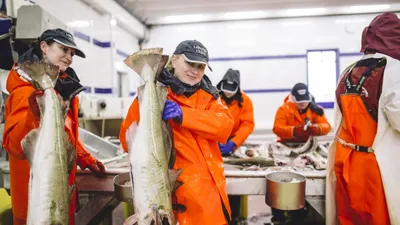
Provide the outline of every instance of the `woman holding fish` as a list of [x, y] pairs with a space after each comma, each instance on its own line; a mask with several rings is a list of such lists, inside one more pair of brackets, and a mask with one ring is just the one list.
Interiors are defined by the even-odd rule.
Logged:
[[[219, 147], [222, 155], [229, 155], [237, 148], [241, 146], [253, 131], [255, 126], [253, 105], [251, 100], [248, 95], [243, 92], [240, 87], [240, 73], [238, 70], [228, 69], [221, 81], [217, 84], [217, 88], [221, 91], [219, 93], [224, 104], [229, 108], [234, 120], [234, 127], [226, 143], [219, 143]], [[229, 197], [232, 213], [232, 220], [235, 220], [239, 215], [242, 196], [233, 195]]]
[[370, 24], [362, 31], [361, 50], [364, 54], [361, 59], [346, 68], [339, 79], [336, 91], [335, 114], [335, 139], [330, 148], [328, 158], [328, 170], [326, 182], [326, 225], [342, 224], [344, 225], [357, 224], [375, 225], [400, 224], [400, 196], [398, 191], [400, 182], [399, 176], [400, 166], [399, 162], [400, 130], [400, 97], [399, 93], [400, 87], [400, 20], [395, 13], [384, 13], [375, 17]]
[[[168, 87], [168, 99], [165, 104], [162, 114], [162, 119], [168, 122], [173, 130], [173, 140], [176, 153], [175, 169], [182, 169], [182, 173], [177, 179], [183, 183], [176, 191], [176, 202], [184, 206], [186, 210], [183, 212], [179, 210], [175, 211], [175, 216], [179, 224], [197, 225], [212, 224], [220, 225], [227, 224], [230, 220], [230, 208], [226, 190], [226, 184], [222, 159], [217, 142], [225, 142], [231, 133], [233, 125], [233, 119], [227, 107], [223, 105], [219, 97], [218, 92], [204, 73], [207, 66], [211, 69], [208, 63], [208, 52], [203, 44], [195, 40], [188, 40], [180, 43], [175, 50], [169, 62], [159, 75], [157, 80]], [[139, 123], [140, 127], [139, 100], [135, 98], [121, 127], [120, 138], [124, 151], [128, 151], [128, 146], [126, 133], [132, 124]]]
[[273, 128], [273, 132], [279, 137], [279, 141], [283, 143], [303, 143], [307, 141], [310, 136], [319, 136], [328, 134], [331, 129], [331, 127], [325, 116], [322, 108], [315, 104], [311, 95], [308, 90], [308, 86], [302, 83], [298, 83], [291, 89], [291, 94], [286, 97], [282, 106], [280, 106], [276, 114]]
[[[31, 84], [21, 77], [20, 72], [13, 69], [29, 61], [34, 64], [44, 60], [46, 62], [58, 66], [59, 74], [54, 89], [61, 97], [59, 100], [69, 105], [65, 121], [64, 128], [68, 136], [68, 140], [72, 145], [74, 149], [73, 156], [77, 160], [72, 161], [73, 166], [69, 173], [68, 184], [72, 191], [69, 208], [69, 224], [75, 224], [74, 220], [76, 208], [77, 195], [74, 183], [77, 163], [83, 169], [88, 168], [97, 175], [102, 175], [105, 171], [103, 164], [95, 159], [86, 149], [78, 137], [78, 110], [79, 102], [77, 94], [84, 89], [74, 71], [70, 66], [75, 55], [85, 58], [84, 53], [78, 49], [71, 34], [64, 30], [60, 29], [46, 30], [39, 39], [39, 43], [22, 55], [9, 73], [6, 86], [10, 94], [5, 105], [5, 116], [6, 120], [5, 124], [3, 140], [3, 145], [9, 154], [12, 208], [14, 219], [14, 225], [22, 225], [27, 223], [28, 199], [28, 185], [30, 178], [30, 165], [27, 160], [33, 160], [25, 155], [21, 146], [21, 142], [27, 135], [31, 131], [39, 127], [41, 110], [40, 112], [37, 100], [43, 95], [43, 91], [37, 91]], [[47, 221], [46, 225], [52, 222], [41, 218], [40, 221]], [[40, 193], [31, 193], [32, 197]], [[48, 176], [46, 171], [42, 176]], [[36, 173], [31, 176], [40, 176]], [[45, 169], [52, 170], [52, 168], [46, 168]]]

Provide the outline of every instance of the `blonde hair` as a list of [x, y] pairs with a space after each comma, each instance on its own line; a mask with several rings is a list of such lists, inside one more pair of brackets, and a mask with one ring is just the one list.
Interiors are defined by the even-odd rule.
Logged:
[[171, 55], [169, 58], [168, 62], [166, 63], [165, 68], [166, 69], [170, 71], [171, 71], [172, 74], [174, 74], [174, 69], [172, 65], [172, 58], [174, 57], [179, 58], [182, 56], [180, 55]]

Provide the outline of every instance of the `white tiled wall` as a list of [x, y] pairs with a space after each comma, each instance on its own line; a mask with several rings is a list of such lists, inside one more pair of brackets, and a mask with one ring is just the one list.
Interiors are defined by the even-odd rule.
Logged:
[[[362, 31], [376, 15], [371, 13], [366, 15], [332, 16], [323, 17], [278, 19], [243, 21], [188, 24], [182, 25], [167, 25], [156, 27], [150, 31], [150, 41], [145, 47], [152, 47], [159, 46], [164, 47], [166, 53], [171, 54], [180, 41], [188, 39], [195, 39], [200, 41], [208, 48], [213, 72], [209, 71], [207, 73], [215, 85], [220, 80], [228, 68], [240, 69], [242, 89], [247, 90], [261, 90], [263, 93], [249, 93], [250, 97], [253, 101], [255, 110], [256, 128], [271, 128], [277, 108], [281, 105], [288, 92], [270, 92], [274, 89], [291, 89], [296, 82], [307, 82], [307, 65], [306, 54], [307, 50], [320, 49], [338, 49], [340, 53], [339, 61], [340, 72], [351, 63], [360, 58], [357, 54], [360, 49]], [[333, 125], [333, 109], [326, 109], [326, 115]], [[263, 59], [253, 59], [265, 55]]]
[[[320, 17], [221, 22], [156, 26], [150, 30], [149, 40], [143, 47], [163, 47], [166, 54], [171, 54], [180, 41], [188, 39], [196, 39], [202, 42], [209, 50], [213, 72], [207, 71], [207, 74], [215, 85], [220, 80], [228, 68], [240, 69], [241, 75], [242, 89], [249, 91], [259, 90], [259, 93], [249, 93], [255, 107], [256, 128], [271, 128], [276, 110], [279, 106], [293, 85], [298, 82], [307, 82], [306, 55], [307, 50], [320, 49], [338, 49], [340, 53], [339, 62], [341, 71], [349, 64], [358, 59], [362, 31], [376, 15], [372, 14], [363, 15], [333, 16]], [[89, 42], [76, 36], [76, 43], [85, 51], [87, 58], [83, 59], [75, 57], [73, 67], [77, 72], [83, 84], [91, 88], [94, 95], [94, 90], [105, 89], [109, 92], [111, 88], [117, 94], [117, 71], [128, 73], [129, 81], [129, 92], [133, 94], [140, 83], [140, 78], [122, 62], [127, 54], [131, 54], [139, 49], [138, 39], [117, 25], [111, 25], [112, 15], [102, 15], [78, 0], [31, 0], [65, 23], [70, 24], [70, 28], [91, 38]], [[332, 109], [326, 109], [327, 118], [333, 123], [333, 114]], [[15, 0], [16, 11], [19, 5], [32, 3], [22, 0]], [[103, 43], [95, 45], [94, 40]], [[282, 91], [276, 91], [276, 89], [285, 89]], [[75, 26], [80, 23], [80, 27]]]

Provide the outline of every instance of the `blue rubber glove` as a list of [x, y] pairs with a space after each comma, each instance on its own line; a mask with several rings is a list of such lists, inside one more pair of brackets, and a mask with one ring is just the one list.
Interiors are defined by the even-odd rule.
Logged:
[[234, 142], [230, 140], [225, 144], [220, 144], [219, 142], [219, 147], [222, 154], [223, 155], [228, 155], [233, 152], [233, 151], [236, 146]]
[[180, 106], [175, 102], [168, 100], [165, 102], [164, 109], [162, 114], [162, 118], [165, 122], [166, 121], [170, 119], [174, 119], [175, 122], [179, 124], [183, 123], [182, 122], [182, 110]]

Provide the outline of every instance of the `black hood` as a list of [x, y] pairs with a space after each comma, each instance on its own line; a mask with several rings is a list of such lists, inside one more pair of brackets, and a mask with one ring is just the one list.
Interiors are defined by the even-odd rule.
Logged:
[[217, 84], [217, 87], [219, 90], [223, 81], [231, 81], [236, 83], [239, 87], [240, 89], [240, 72], [237, 70], [229, 69], [224, 76], [221, 81]]
[[[217, 89], [219, 90], [219, 93], [224, 100], [228, 105], [232, 104], [236, 99], [238, 102], [239, 107], [241, 108], [244, 100], [243, 99], [243, 98], [240, 87], [240, 74], [239, 70], [234, 70], [230, 68], [226, 73], [222, 79], [217, 85]], [[221, 89], [221, 86], [223, 82], [225, 82], [227, 81], [235, 83], [238, 87], [237, 92], [231, 97], [229, 99]], [[233, 85], [230, 85], [226, 83], [224, 83], [224, 85], [225, 89], [227, 85], [231, 86], [232, 90], [234, 90], [235, 89]]]
[[[70, 67], [68, 67], [65, 72], [65, 76], [61, 76], [57, 79], [55, 87], [55, 90], [62, 96], [64, 100], [73, 100], [71, 99], [85, 89], [80, 83], [80, 81], [75, 71]], [[30, 61], [37, 62], [43, 59], [42, 53], [38, 46], [37, 46], [30, 49], [29, 50], [19, 57], [18, 63], [22, 63], [29, 60]]]

